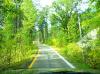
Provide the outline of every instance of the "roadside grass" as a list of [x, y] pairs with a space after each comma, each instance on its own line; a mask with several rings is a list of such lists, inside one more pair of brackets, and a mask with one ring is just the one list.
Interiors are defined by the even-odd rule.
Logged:
[[81, 48], [79, 48], [76, 44], [72, 43], [66, 46], [62, 47], [53, 46], [54, 49], [66, 59], [71, 63], [78, 69], [85, 69], [83, 70], [87, 69], [91, 69], [90, 66], [83, 61], [82, 53]]
[[36, 72], [34, 70], [30, 69], [19, 69], [15, 70], [10, 70], [2, 71], [0, 74], [36, 74]]
[[[9, 64], [0, 64], [0, 73], [1, 74], [1, 72], [3, 72], [7, 70], [13, 70], [24, 69], [28, 69], [28, 67], [34, 58], [38, 51], [38, 50], [37, 46], [33, 46], [35, 47], [31, 47], [34, 49], [30, 49], [26, 54], [27, 55], [20, 58], [24, 58], [23, 59], [19, 61], [16, 59], [18, 57], [15, 57], [15, 60], [13, 59], [15, 61], [17, 62], [12, 62]], [[7, 74], [11, 74], [9, 73], [4, 73]]]

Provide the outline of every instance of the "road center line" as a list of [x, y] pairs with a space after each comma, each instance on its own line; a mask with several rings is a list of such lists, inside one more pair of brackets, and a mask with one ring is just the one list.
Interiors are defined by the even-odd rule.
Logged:
[[39, 55], [39, 50], [38, 53], [35, 55], [33, 56], [35, 56], [33, 60], [29, 66], [28, 67], [29, 69], [32, 68], [33, 65], [37, 59]]

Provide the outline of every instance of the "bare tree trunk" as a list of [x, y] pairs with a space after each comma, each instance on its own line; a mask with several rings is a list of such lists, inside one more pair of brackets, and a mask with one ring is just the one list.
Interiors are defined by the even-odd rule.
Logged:
[[80, 23], [80, 18], [78, 13], [78, 21], [79, 29], [80, 35], [80, 39], [82, 39], [82, 31]]
[[[80, 40], [82, 40], [82, 31], [80, 23], [80, 17], [78, 12], [78, 23], [80, 36]], [[83, 62], [85, 60], [84, 53], [84, 48], [82, 51]]]

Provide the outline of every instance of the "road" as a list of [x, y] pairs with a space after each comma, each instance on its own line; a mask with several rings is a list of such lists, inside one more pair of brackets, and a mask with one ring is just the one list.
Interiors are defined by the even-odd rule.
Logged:
[[60, 53], [58, 53], [52, 48], [46, 45], [41, 45], [37, 46], [39, 47], [39, 54], [36, 61], [35, 62], [32, 66], [32, 68], [37, 69], [65, 69], [65, 68], [69, 69], [70, 67], [70, 69], [75, 68], [73, 65], [66, 60], [60, 55], [58, 54]]

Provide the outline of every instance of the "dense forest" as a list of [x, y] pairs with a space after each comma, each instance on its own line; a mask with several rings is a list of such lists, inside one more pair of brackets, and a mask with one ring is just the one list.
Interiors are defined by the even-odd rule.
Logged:
[[39, 7], [35, 0], [0, 0], [0, 70], [2, 69], [6, 69], [11, 68], [17, 64], [18, 63], [24, 61], [28, 59], [31, 59], [34, 53], [37, 53], [38, 49], [37, 47], [39, 43], [49, 45], [55, 48], [61, 55], [67, 59], [77, 67], [77, 68], [82, 69], [100, 69], [100, 0], [53, 0], [52, 4], [51, 6]]
[[32, 40], [33, 40], [35, 31], [34, 26], [34, 22], [36, 18], [35, 19], [36, 15], [36, 11], [35, 8], [32, 3], [31, 0], [24, 0], [23, 2], [19, 1], [21, 0], [13, 2], [12, 0], [3, 0], [1, 1], [0, 2], [0, 7], [1, 5], [0, 13], [1, 11], [0, 16], [0, 66], [1, 70], [3, 68], [8, 68], [12, 66], [16, 63], [27, 59], [30, 58], [31, 58], [32, 54], [36, 52], [37, 50], [37, 46], [32, 44]]

